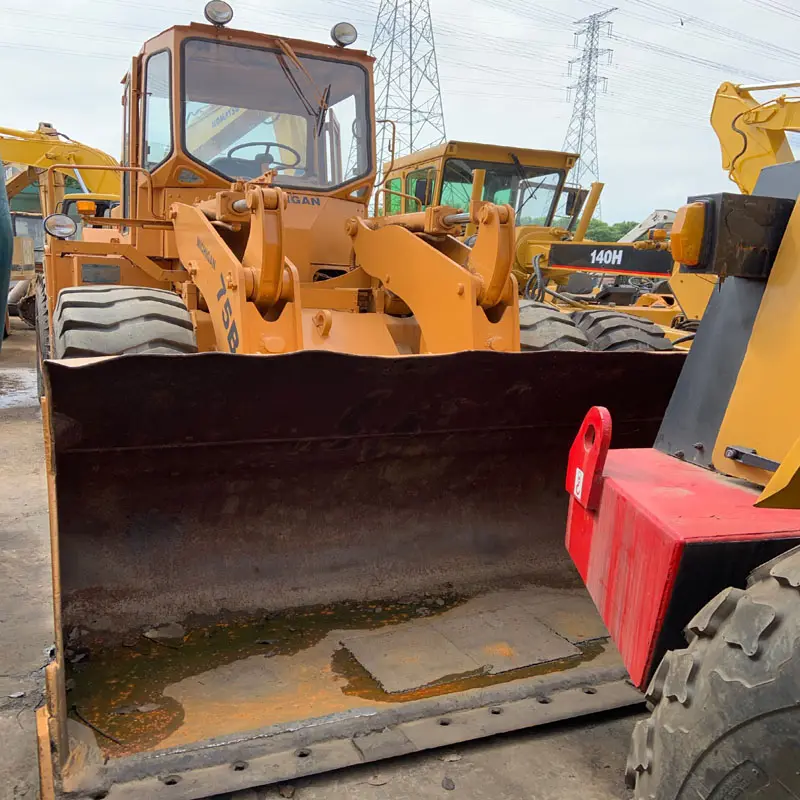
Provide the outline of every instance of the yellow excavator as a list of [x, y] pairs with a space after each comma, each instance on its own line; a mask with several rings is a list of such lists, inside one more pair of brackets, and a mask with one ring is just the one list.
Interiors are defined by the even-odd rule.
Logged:
[[[64, 176], [71, 177], [76, 181], [81, 190], [72, 197], [73, 203], [78, 198], [89, 198], [109, 202], [118, 202], [120, 191], [120, 182], [118, 173], [108, 170], [96, 170], [86, 171], [80, 168], [85, 165], [106, 165], [111, 168], [119, 165], [115, 159], [102, 151], [72, 140], [57, 131], [52, 124], [41, 122], [35, 131], [27, 131], [4, 127], [0, 127], [0, 157], [5, 163], [9, 174], [5, 179], [7, 195], [10, 201], [31, 184], [38, 184], [42, 209], [48, 207], [57, 208], [65, 214], [72, 210], [62, 207], [65, 201], [64, 186]], [[56, 192], [50, 199], [47, 195], [47, 183], [41, 179], [45, 171], [54, 164], [59, 164], [53, 183]]]
[[[4, 177], [6, 193], [10, 204], [29, 186], [38, 185], [40, 212], [11, 210], [13, 241], [12, 269], [8, 305], [9, 311], [31, 325], [35, 324], [36, 302], [34, 277], [42, 268], [43, 235], [41, 231], [42, 213], [48, 208], [68, 215], [80, 223], [77, 202], [93, 202], [97, 215], [102, 216], [119, 202], [120, 182], [118, 172], [95, 170], [83, 171], [80, 166], [87, 164], [117, 166], [117, 160], [101, 151], [70, 139], [57, 131], [53, 125], [42, 121], [34, 132], [0, 126], [0, 161], [5, 162]], [[45, 172], [52, 164], [61, 164], [52, 179], [52, 196], [48, 197]], [[69, 177], [78, 185], [80, 192], [66, 193], [65, 181]]]
[[[118, 217], [93, 218], [77, 240], [74, 219], [54, 213], [46, 218], [46, 314], [36, 319], [52, 346], [43, 353], [43, 407], [51, 514], [56, 656], [46, 669], [46, 702], [36, 716], [43, 798], [202, 798], [640, 701], [562, 547], [565, 496], [558, 478], [588, 393], [615, 409], [619, 437], [633, 446], [650, 443], [683, 362], [683, 353], [520, 352], [519, 293], [513, 272], [514, 208], [492, 202], [464, 211], [439, 205], [395, 219], [368, 215], [376, 168], [373, 58], [356, 48], [352, 24], [335, 25], [332, 45], [234, 29], [228, 4], [214, 0], [205, 7], [207, 23], [173, 27], [145, 42], [124, 81], [122, 191]], [[192, 127], [217, 119], [236, 119], [236, 140], [193, 135]], [[478, 228], [472, 249], [456, 238], [464, 221]], [[344, 170], [341, 155], [356, 151], [355, 170]]]

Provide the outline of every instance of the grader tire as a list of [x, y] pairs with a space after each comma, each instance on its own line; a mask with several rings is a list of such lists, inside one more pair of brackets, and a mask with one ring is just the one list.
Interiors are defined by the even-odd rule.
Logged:
[[655, 323], [623, 313], [596, 310], [574, 312], [571, 316], [574, 322], [585, 334], [588, 340], [590, 349], [599, 351], [644, 350], [659, 351], [672, 349], [672, 345]]
[[588, 346], [587, 337], [574, 323], [567, 314], [562, 313], [548, 304], [522, 300], [520, 304], [520, 330], [521, 350], [526, 351], [555, 350], [585, 350]]
[[138, 287], [103, 287], [73, 287], [61, 291], [55, 311], [53, 354], [56, 359], [143, 353], [197, 353], [196, 337], [189, 313], [179, 296], [167, 290]]
[[668, 652], [655, 672], [645, 697], [653, 709], [651, 718], [636, 723], [625, 777], [637, 800], [786, 800], [800, 797], [800, 647], [800, 548], [796, 548], [759, 567], [751, 574], [746, 591], [735, 588], [724, 589], [691, 620], [685, 630], [689, 646], [683, 650]]

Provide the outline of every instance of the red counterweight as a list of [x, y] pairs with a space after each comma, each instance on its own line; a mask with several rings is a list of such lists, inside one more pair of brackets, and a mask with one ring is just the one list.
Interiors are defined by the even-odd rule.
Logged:
[[594, 407], [588, 413], [570, 451], [566, 486], [570, 496], [566, 546], [621, 655], [634, 683], [642, 689], [666, 649], [685, 646], [680, 633], [699, 608], [727, 585], [743, 585], [749, 570], [800, 542], [800, 510], [754, 508], [759, 491], [747, 484], [688, 463], [654, 449], [611, 450], [611, 416], [606, 408]]

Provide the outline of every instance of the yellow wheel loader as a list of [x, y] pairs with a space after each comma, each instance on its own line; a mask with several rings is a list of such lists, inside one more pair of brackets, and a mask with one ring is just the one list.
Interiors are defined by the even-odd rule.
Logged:
[[[233, 29], [227, 4], [214, 0], [205, 9], [210, 23], [173, 27], [145, 43], [124, 80], [122, 194], [119, 217], [93, 219], [77, 241], [69, 218], [49, 215], [46, 267], [51, 350], [45, 354], [43, 407], [52, 539], [56, 656], [46, 670], [46, 702], [37, 716], [42, 794], [44, 798], [199, 798], [421, 750], [640, 701], [562, 546], [565, 495], [558, 478], [588, 393], [614, 408], [620, 439], [633, 446], [650, 444], [684, 359], [680, 353], [520, 352], [519, 294], [512, 270], [515, 241], [513, 208], [489, 203], [465, 211], [440, 205], [394, 218], [367, 215], [376, 169], [372, 57], [352, 48], [354, 28], [344, 23], [333, 28], [334, 46]], [[465, 220], [478, 228], [472, 249], [456, 238]], [[343, 169], [342, 153], [357, 152], [355, 170]]]
[[[578, 154], [455, 141], [451, 141], [405, 156], [385, 165], [383, 215], [394, 216], [442, 204], [462, 210], [479, 207], [482, 202], [508, 203], [514, 208], [517, 220], [513, 270], [521, 292], [522, 347], [538, 348], [611, 350], [630, 349], [670, 350], [674, 344], [688, 346], [714, 284], [694, 275], [678, 279], [674, 292], [666, 282], [672, 279], [673, 265], [665, 235], [634, 243], [595, 243], [584, 239], [603, 186], [596, 182], [589, 191], [566, 184], [568, 173], [578, 159]], [[654, 293], [628, 281], [632, 278], [661, 282], [665, 290]], [[475, 225], [464, 226], [464, 243], [474, 243]], [[607, 282], [615, 278], [627, 279], [623, 286]], [[541, 336], [545, 328], [551, 335]]]

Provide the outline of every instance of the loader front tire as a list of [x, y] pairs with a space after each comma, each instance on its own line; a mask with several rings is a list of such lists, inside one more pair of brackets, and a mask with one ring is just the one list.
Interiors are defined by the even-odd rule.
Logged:
[[585, 350], [588, 345], [587, 337], [574, 323], [568, 315], [559, 311], [549, 304], [525, 300], [521, 300], [519, 308], [521, 350], [526, 351], [557, 350]]
[[690, 621], [684, 632], [690, 645], [685, 649], [668, 652], [655, 672], [645, 697], [653, 709], [651, 717], [636, 724], [625, 777], [637, 800], [778, 800], [800, 797], [800, 627], [800, 548], [795, 548], [756, 569], [749, 577], [747, 591], [729, 587], [715, 597]]
[[45, 277], [42, 273], [36, 277], [34, 291], [35, 304], [34, 323], [36, 334], [36, 346], [37, 354], [36, 363], [38, 396], [43, 397], [44, 391], [42, 361], [51, 357], [50, 329]]
[[143, 353], [197, 353], [196, 337], [190, 315], [181, 298], [173, 292], [154, 288], [105, 286], [95, 287], [80, 286], [63, 289], [59, 295], [54, 316], [54, 330], [53, 355], [56, 359]]
[[648, 320], [623, 313], [602, 310], [575, 311], [571, 314], [573, 322], [585, 333], [591, 350], [602, 351], [641, 350], [659, 351], [672, 349], [672, 345], [659, 326]]

